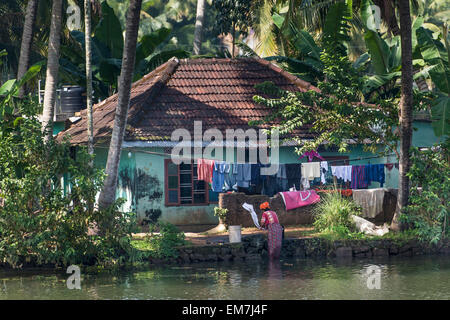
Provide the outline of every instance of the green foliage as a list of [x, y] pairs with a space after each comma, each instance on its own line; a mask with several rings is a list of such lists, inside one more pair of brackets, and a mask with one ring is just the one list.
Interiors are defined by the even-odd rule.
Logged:
[[[40, 71], [42, 67], [43, 63], [37, 63], [29, 68], [22, 78], [23, 79], [11, 79], [5, 82], [0, 88], [0, 103], [1, 107], [0, 118], [1, 122], [6, 113], [9, 113], [13, 112], [7, 108], [13, 105], [13, 97], [17, 97], [20, 88], [37, 75]], [[2, 53], [5, 54], [5, 52]]]
[[102, 17], [101, 19], [95, 28], [94, 33], [97, 39], [107, 47], [109, 48], [111, 53], [112, 57], [116, 58], [120, 58], [122, 55], [124, 42], [123, 41], [122, 30], [119, 19], [118, 19], [113, 10], [107, 3], [106, 1], [102, 1], [101, 6]]
[[[92, 39], [92, 59], [93, 87], [97, 97], [101, 98], [105, 98], [113, 94], [117, 88], [118, 79], [121, 70], [123, 43], [123, 31], [120, 22], [112, 8], [104, 1], [102, 4], [102, 18], [95, 27]], [[165, 50], [160, 47], [167, 41], [171, 33], [171, 30], [162, 26], [161, 28], [141, 36], [137, 41], [135, 67], [133, 81], [137, 80], [174, 56], [180, 58], [186, 58], [190, 54], [180, 48]], [[85, 34], [77, 29], [70, 32], [70, 41], [61, 47], [63, 57], [60, 62], [62, 77], [64, 80], [84, 86], [86, 82], [85, 75]]]
[[352, 18], [352, 0], [348, 0], [335, 3], [337, 4], [332, 5], [327, 14], [325, 22], [323, 29], [323, 41], [325, 45], [334, 47], [334, 50], [338, 50], [342, 53], [346, 51], [345, 47], [343, 46], [343, 42], [350, 40], [349, 33], [350, 26], [349, 22]]
[[351, 218], [351, 215], [361, 215], [361, 210], [351, 199], [343, 197], [340, 192], [335, 192], [327, 193], [321, 196], [321, 200], [314, 209], [315, 220], [313, 224], [316, 230], [326, 235], [331, 235], [340, 238], [354, 237], [356, 231], [355, 226]]
[[248, 28], [249, 28], [251, 21], [251, 10], [252, 0], [214, 0], [214, 6], [216, 10], [216, 16], [215, 23], [220, 33], [233, 33], [234, 30], [238, 30], [245, 35]]
[[315, 84], [319, 80], [323, 80], [324, 76], [324, 66], [321, 57], [323, 51], [326, 47], [342, 55], [346, 54], [345, 42], [350, 40], [349, 35], [350, 22], [352, 15], [352, 1], [342, 1], [331, 5], [327, 13], [324, 25], [320, 44], [316, 41], [308, 31], [299, 29], [293, 21], [284, 22], [290, 20], [285, 17], [278, 15], [276, 18], [278, 22], [277, 25], [280, 29], [286, 50], [289, 54], [288, 56], [276, 56], [266, 57], [265, 59], [271, 61], [276, 61], [287, 70], [305, 80]]
[[[14, 103], [15, 113], [8, 112], [0, 124], [0, 263], [16, 267], [29, 263], [33, 265], [108, 264], [118, 264], [140, 258], [130, 244], [132, 227], [136, 226], [133, 214], [123, 214], [118, 211], [119, 201], [106, 211], [94, 211], [95, 195], [102, 189], [104, 174], [102, 170], [92, 168], [89, 164], [90, 156], [82, 149], [77, 152], [66, 142], [60, 144], [54, 141], [44, 143], [40, 123], [35, 115], [39, 107], [36, 102], [29, 100], [19, 100]], [[101, 225], [103, 234], [99, 236], [88, 234], [89, 229]], [[0, 104], [2, 111], [13, 108], [11, 100], [6, 104]]]
[[405, 209], [401, 216], [402, 220], [412, 226], [417, 232], [420, 239], [432, 243], [437, 243], [450, 235], [450, 230], [449, 214], [450, 206], [450, 170], [448, 149], [441, 145], [430, 149], [421, 151], [416, 148], [412, 150], [412, 165], [408, 173], [411, 183], [410, 195], [409, 199], [410, 203]]
[[226, 221], [227, 221], [228, 209], [226, 208], [215, 207], [214, 210], [214, 216], [218, 217], [222, 223], [227, 224]]
[[418, 48], [424, 61], [433, 67], [429, 69], [429, 74], [435, 85], [437, 90], [437, 98], [432, 102], [431, 111], [433, 122], [433, 127], [434, 131], [437, 136], [450, 135], [450, 76], [449, 53], [449, 45], [447, 37], [448, 30], [444, 25], [443, 32], [438, 35], [437, 39], [434, 39], [432, 31], [421, 27], [416, 30]]
[[[358, 71], [353, 68], [348, 58], [331, 49], [325, 49], [321, 55], [326, 81], [319, 81], [318, 88], [322, 91], [294, 92], [284, 91], [277, 88], [272, 84], [264, 83], [256, 86], [259, 91], [275, 98], [269, 98], [255, 95], [254, 100], [258, 103], [264, 104], [272, 109], [271, 115], [264, 120], [268, 122], [276, 118], [281, 122], [278, 127], [281, 136], [294, 133], [299, 128], [305, 129], [305, 125], [311, 125], [310, 131], [317, 134], [316, 138], [305, 141], [297, 137], [288, 137], [302, 145], [295, 150], [300, 154], [307, 150], [315, 150], [326, 141], [329, 146], [337, 146], [340, 152], [347, 151], [349, 138], [355, 142], [364, 144], [366, 150], [376, 152], [378, 144], [384, 143], [391, 152], [395, 149], [398, 138], [392, 130], [398, 123], [398, 115], [397, 108], [391, 101], [382, 99], [365, 101], [363, 93], [364, 81]], [[369, 143], [365, 140], [370, 139]]]
[[158, 222], [154, 227], [159, 230], [159, 234], [153, 233], [144, 240], [146, 244], [142, 247], [145, 247], [151, 257], [160, 258], [158, 259], [177, 258], [177, 252], [176, 247], [186, 244], [184, 233], [179, 231], [177, 227], [169, 223]]

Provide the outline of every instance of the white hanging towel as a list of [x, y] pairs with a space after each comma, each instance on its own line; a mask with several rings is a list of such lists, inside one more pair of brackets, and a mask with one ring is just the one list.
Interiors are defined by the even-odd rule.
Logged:
[[253, 205], [246, 203], [245, 202], [242, 206], [244, 209], [250, 212], [252, 219], [255, 225], [258, 229], [262, 229], [261, 228], [258, 222], [258, 218], [254, 210]]
[[351, 182], [351, 178], [352, 166], [350, 165], [347, 165], [343, 166], [331, 166], [332, 174], [334, 176], [336, 176], [336, 178], [340, 178], [345, 182], [349, 181], [350, 182]]
[[306, 163], [301, 163], [301, 176], [306, 178], [311, 181], [312, 180], [314, 180], [314, 178], [320, 178], [320, 162], [310, 162]]

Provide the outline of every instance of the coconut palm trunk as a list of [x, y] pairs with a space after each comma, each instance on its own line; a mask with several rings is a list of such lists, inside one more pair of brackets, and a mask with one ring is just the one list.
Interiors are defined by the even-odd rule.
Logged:
[[106, 167], [106, 177], [103, 188], [100, 194], [98, 202], [100, 209], [108, 208], [113, 204], [115, 200], [118, 172], [122, 143], [126, 125], [129, 106], [132, 79], [134, 70], [136, 47], [139, 26], [140, 14], [142, 0], [131, 0], [127, 15], [125, 41], [123, 52], [121, 71], [118, 87], [118, 101], [116, 109], [113, 129], [109, 149]]
[[[33, 35], [33, 28], [36, 18], [36, 13], [38, 4], [38, 0], [29, 0], [27, 4], [26, 10], [25, 21], [24, 23], [22, 37], [20, 53], [18, 68], [17, 79], [21, 79], [25, 74], [29, 67], [30, 61], [31, 47]], [[23, 98], [26, 93], [26, 84], [19, 89], [19, 97]]]
[[53, 127], [54, 110], [56, 98], [56, 89], [58, 77], [61, 32], [62, 16], [62, 0], [53, 0], [52, 9], [52, 14], [49, 39], [48, 44], [47, 66], [45, 86], [44, 101], [42, 119], [42, 129], [44, 133], [44, 137], [45, 141], [49, 141], [53, 137], [52, 133]]
[[400, 114], [399, 120], [400, 124], [400, 148], [399, 171], [399, 185], [396, 209], [390, 229], [397, 230], [403, 229], [398, 217], [402, 210], [408, 203], [410, 184], [409, 179], [406, 174], [408, 173], [410, 166], [410, 150], [412, 143], [412, 126], [413, 114], [412, 110], [413, 104], [412, 88], [413, 84], [412, 49], [411, 21], [409, 0], [399, 0], [398, 4], [400, 20], [401, 47], [402, 63], [401, 87]]
[[[88, 152], [91, 156], [94, 154], [93, 125], [93, 119], [92, 82], [92, 69], [91, 34], [91, 5], [90, 0], [84, 0], [85, 39], [86, 80], [86, 92], [87, 100], [86, 98], [87, 108], [87, 126], [88, 148]], [[89, 164], [93, 165], [92, 160]]]
[[204, 17], [205, 5], [205, 0], [197, 0], [197, 4], [196, 19], [194, 35], [193, 50], [194, 55], [199, 55], [201, 50], [202, 40], [202, 33]]

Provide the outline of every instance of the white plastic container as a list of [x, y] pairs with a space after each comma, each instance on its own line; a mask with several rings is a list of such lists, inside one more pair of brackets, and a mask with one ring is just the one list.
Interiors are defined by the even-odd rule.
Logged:
[[241, 226], [239, 225], [235, 225], [233, 226], [229, 226], [228, 228], [229, 238], [229, 242], [232, 243], [237, 243], [241, 242]]

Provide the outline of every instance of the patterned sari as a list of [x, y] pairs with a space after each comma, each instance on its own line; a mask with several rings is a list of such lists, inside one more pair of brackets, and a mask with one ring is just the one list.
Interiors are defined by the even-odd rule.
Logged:
[[282, 239], [283, 229], [279, 223], [278, 218], [275, 212], [271, 211], [267, 211], [263, 213], [261, 220], [261, 226], [268, 229], [268, 251], [270, 259], [277, 259], [280, 257], [282, 244]]

